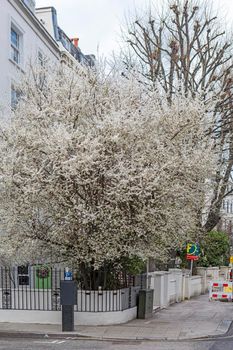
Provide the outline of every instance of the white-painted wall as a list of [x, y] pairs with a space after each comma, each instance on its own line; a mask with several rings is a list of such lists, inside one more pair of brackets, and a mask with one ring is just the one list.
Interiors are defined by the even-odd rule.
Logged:
[[200, 295], [202, 292], [202, 283], [201, 285], [202, 280], [201, 276], [187, 276], [189, 275], [185, 276], [185, 292], [184, 297], [185, 299], [189, 299], [192, 297]]
[[136, 307], [122, 311], [110, 312], [91, 312], [93, 313], [85, 312], [76, 312], [75, 315], [75, 325], [107, 325], [120, 324], [125, 323], [136, 318], [137, 316], [137, 307]]
[[[21, 0], [1, 0], [0, 11], [0, 42], [1, 46], [0, 63], [0, 109], [3, 118], [9, 108], [10, 102], [11, 83], [18, 82], [21, 76], [21, 74], [26, 72], [31, 61], [34, 65], [37, 61], [38, 53], [39, 50], [49, 59], [51, 63], [57, 63], [60, 57], [60, 52], [57, 44], [43, 27], [38, 20], [26, 7], [22, 5]], [[12, 21], [18, 29], [22, 32], [22, 53], [21, 51], [22, 61], [19, 66], [11, 60], [11, 42], [10, 35], [11, 25]]]
[[150, 287], [154, 290], [153, 303], [154, 308], [161, 307], [166, 307], [169, 305], [168, 288], [168, 282], [169, 272], [163, 271], [158, 271], [150, 273], [151, 279], [151, 283]]
[[227, 266], [221, 266], [219, 272], [219, 278], [225, 280], [229, 278], [230, 276], [230, 268]]
[[219, 278], [219, 267], [208, 267], [207, 269], [206, 267], [207, 277], [209, 279], [213, 279], [215, 280]]
[[171, 304], [175, 302], [176, 302], [176, 296], [177, 282], [176, 277], [173, 273], [169, 273], [168, 278], [168, 298], [169, 304]]
[[[188, 271], [183, 271], [179, 269], [169, 269], [169, 271], [158, 271], [150, 273], [150, 286], [154, 291], [154, 308], [163, 308], [175, 302], [179, 302], [186, 299], [206, 293], [208, 290], [208, 284], [209, 280], [207, 276], [208, 274], [214, 276], [218, 278], [219, 274], [219, 268], [211, 268], [211, 271], [205, 268], [199, 268], [198, 270], [199, 276], [191, 276]], [[222, 275], [226, 276], [226, 269], [222, 268]]]
[[[75, 325], [109, 325], [125, 323], [131, 320], [136, 318], [137, 312], [137, 307], [136, 307], [122, 311], [112, 312], [74, 312], [74, 321]], [[16, 323], [16, 319], [18, 323], [24, 323], [47, 324], [60, 324], [61, 326], [62, 318], [61, 311], [36, 311], [14, 310], [1, 310], [0, 315], [0, 322], [7, 322]]]
[[183, 298], [183, 275], [182, 270], [174, 268], [175, 269], [169, 269], [169, 271], [172, 276], [172, 277], [175, 281], [175, 302], [180, 302]]
[[208, 290], [208, 284], [207, 273], [207, 269], [203, 267], [197, 267], [197, 275], [201, 276], [202, 294], [203, 294], [207, 292]]

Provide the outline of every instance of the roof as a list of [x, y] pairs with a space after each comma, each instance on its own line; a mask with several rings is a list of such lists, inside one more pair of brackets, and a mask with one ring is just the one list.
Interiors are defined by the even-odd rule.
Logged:
[[18, 7], [25, 14], [29, 21], [33, 23], [33, 24], [37, 29], [40, 33], [53, 48], [60, 56], [60, 52], [59, 47], [57, 43], [53, 37], [52, 37], [39, 20], [36, 16], [27, 6], [22, 0], [8, 0], [8, 1], [18, 12]]

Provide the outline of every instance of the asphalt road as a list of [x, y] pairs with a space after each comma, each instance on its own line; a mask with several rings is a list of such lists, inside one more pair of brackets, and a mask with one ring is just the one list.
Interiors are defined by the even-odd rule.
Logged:
[[79, 339], [70, 337], [63, 339], [41, 338], [35, 339], [13, 338], [4, 338], [4, 335], [0, 340], [0, 350], [73, 350], [133, 350], [131, 349], [140, 350], [233, 350], [233, 323], [225, 336], [220, 336], [214, 339], [207, 339], [196, 341], [154, 341], [102, 341]]
[[223, 338], [213, 341], [213, 340], [178, 342], [144, 342], [128, 341], [120, 342], [108, 341], [110, 342], [103, 341], [68, 339], [0, 339], [0, 350], [27, 350], [31, 349], [40, 350], [107, 350], [133, 350], [131, 349], [140, 350], [210, 350], [233, 350], [233, 337], [229, 338]]

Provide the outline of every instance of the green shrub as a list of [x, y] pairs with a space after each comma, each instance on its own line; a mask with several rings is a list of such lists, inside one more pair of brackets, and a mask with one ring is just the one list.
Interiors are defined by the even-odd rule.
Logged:
[[230, 242], [229, 237], [226, 233], [222, 232], [214, 231], [212, 231], [208, 233], [203, 238], [200, 243], [202, 253], [198, 262], [198, 265], [206, 267], [211, 266], [220, 266], [229, 265], [230, 247]]

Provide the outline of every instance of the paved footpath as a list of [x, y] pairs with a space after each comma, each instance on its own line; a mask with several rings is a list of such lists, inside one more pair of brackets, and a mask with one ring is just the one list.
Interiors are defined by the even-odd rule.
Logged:
[[121, 325], [103, 326], [77, 326], [75, 332], [61, 333], [61, 325], [34, 324], [12, 323], [0, 323], [0, 336], [8, 335], [9, 336], [37, 336], [39, 337], [47, 335], [50, 337], [84, 337], [100, 339], [133, 340], [175, 340], [199, 338], [223, 334], [227, 332], [233, 320], [233, 302], [208, 301], [208, 295], [201, 295], [201, 296], [179, 303], [173, 304], [167, 308], [154, 313], [152, 318], [145, 320], [141, 320], [137, 319]]

